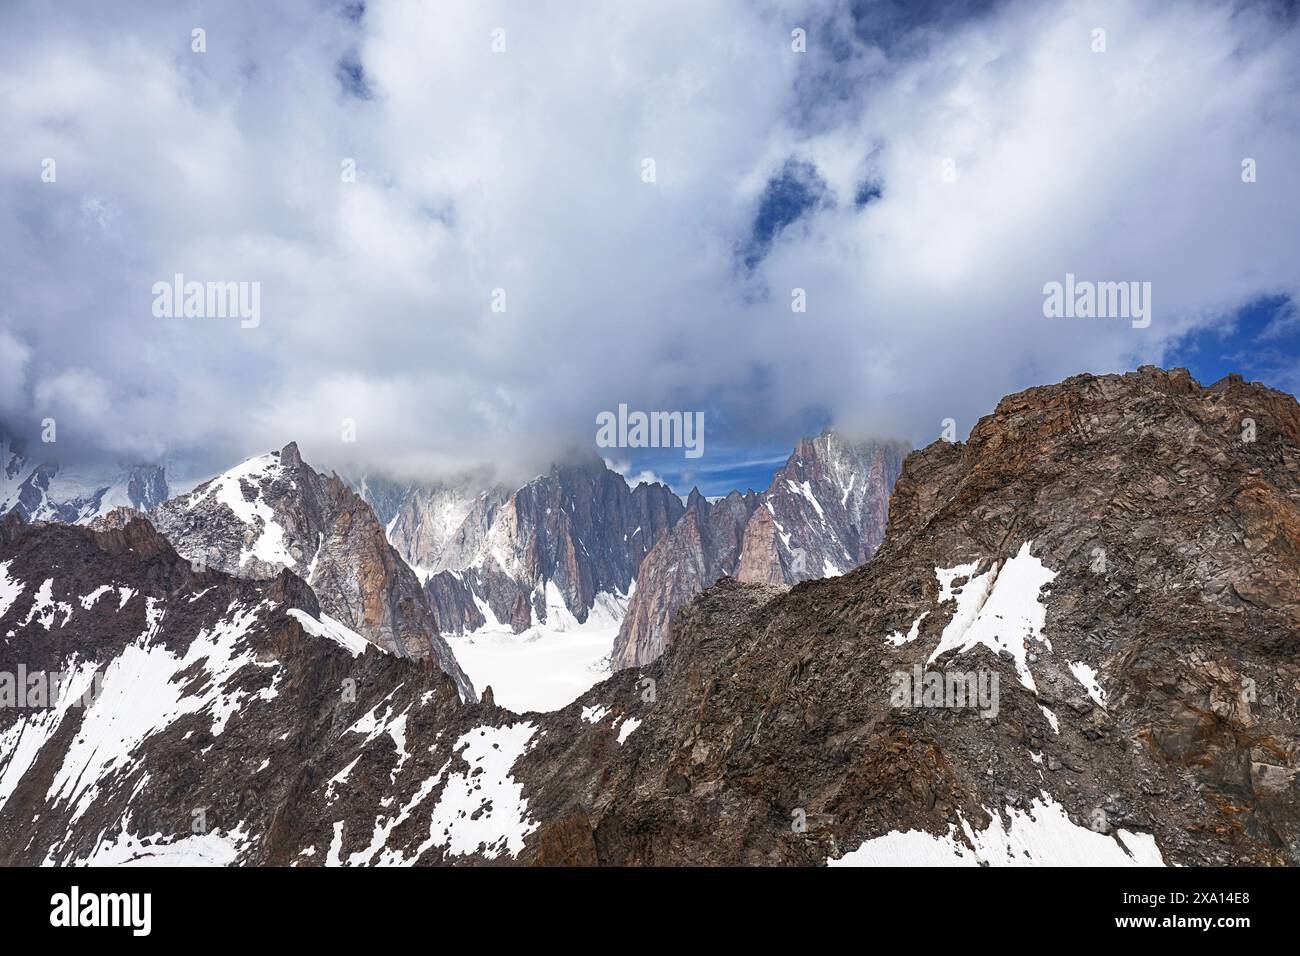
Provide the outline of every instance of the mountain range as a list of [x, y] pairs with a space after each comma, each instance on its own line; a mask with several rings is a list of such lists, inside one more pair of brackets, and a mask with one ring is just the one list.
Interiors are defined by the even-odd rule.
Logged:
[[[399, 483], [380, 475], [340, 476], [318, 472], [303, 462], [296, 444], [249, 460], [171, 499], [162, 466], [138, 466], [117, 483], [51, 483], [43, 476], [60, 474], [59, 467], [10, 454], [11, 487], [5, 506], [27, 518], [118, 529], [142, 512], [187, 561], [260, 581], [289, 569], [312, 586], [327, 617], [398, 656], [433, 656], [458, 683], [465, 697], [474, 696], [473, 682], [447, 641], [452, 637], [483, 683], [498, 681], [513, 705], [548, 709], [566, 702], [611, 669], [649, 663], [668, 644], [674, 612], [719, 577], [788, 584], [823, 574], [836, 574], [865, 560], [883, 534], [888, 495], [907, 447], [892, 442], [851, 443], [829, 430], [799, 445], [765, 492], [737, 492], [712, 503], [694, 489], [685, 502], [660, 482], [630, 484], [597, 457], [570, 457], [514, 490], [492, 481], [485, 471], [430, 483]], [[519, 635], [519, 642], [498, 642], [498, 652], [543, 638], [550, 642], [539, 675], [521, 654], [517, 666], [479, 660], [485, 635]]]
[[119, 507], [148, 511], [168, 498], [169, 492], [164, 466], [146, 464], [88, 471], [61, 467], [54, 456], [28, 454], [11, 434], [0, 427], [0, 514], [15, 511], [29, 521], [57, 521], [67, 523], [88, 523]]
[[884, 536], [890, 493], [909, 447], [897, 442], [850, 443], [829, 429], [814, 439], [801, 441], [765, 493], [732, 494], [714, 503], [693, 490], [684, 516], [654, 547], [639, 569], [634, 592], [613, 649], [614, 667], [639, 667], [657, 658], [671, 640], [672, 619], [677, 610], [724, 575], [748, 583], [779, 585], [838, 575], [863, 563], [874, 551]]
[[[425, 584], [440, 626], [447, 631], [469, 632], [490, 623], [501, 623], [519, 634], [536, 624], [554, 623], [557, 616], [584, 623], [601, 595], [627, 596], [643, 557], [678, 520], [684, 509], [681, 501], [666, 485], [641, 483], [634, 487], [596, 458], [557, 466], [511, 493], [492, 488], [473, 497], [461, 522], [444, 538]], [[420, 547], [420, 526], [402, 521], [425, 498], [417, 492], [394, 526], [394, 538], [411, 553]], [[436, 557], [428, 551], [417, 551], [416, 560]]]
[[[489, 686], [475, 700], [434, 653], [404, 653], [325, 610], [331, 576], [309, 584], [329, 540], [346, 541], [359, 498], [349, 489], [311, 493], [312, 508], [283, 503], [313, 481], [291, 447], [143, 516], [119, 511], [89, 527], [29, 521], [18, 511], [0, 520], [0, 672], [59, 672], [74, 691], [34, 708], [0, 707], [0, 863], [181, 862], [260, 864], [958, 864], [1266, 865], [1300, 863], [1300, 741], [1296, 720], [1300, 626], [1300, 408], [1293, 397], [1232, 376], [1205, 388], [1185, 373], [1147, 367], [1127, 375], [1081, 376], [1007, 397], [959, 443], [939, 441], [903, 459], [879, 539], [854, 494], [866, 469], [885, 482], [894, 450], [853, 451], [828, 434], [801, 445], [770, 490], [706, 502], [696, 494], [647, 547], [632, 598], [657, 546], [678, 534], [708, 566], [693, 579], [660, 572], [682, 597], [658, 656], [616, 671], [558, 710], [521, 713], [498, 704]], [[520, 528], [544, 529], [531, 565], [492, 555], [502, 573], [538, 574], [548, 614], [623, 580], [618, 562], [549, 561], [591, 541], [578, 496], [615, 502], [619, 531], [652, 511], [657, 491], [600, 498], [604, 481], [591, 465], [577, 478], [548, 473], [539, 489], [506, 497], [483, 539], [509, 543]], [[843, 478], [832, 463], [861, 463]], [[844, 567], [877, 544], [863, 565]]]
[[889, 492], [909, 448], [898, 442], [851, 443], [829, 429], [816, 438], [801, 442], [765, 492], [735, 492], [712, 503], [694, 488], [685, 503], [660, 482], [630, 485], [599, 460], [562, 464], [513, 491], [472, 478], [461, 482], [401, 486], [360, 478], [353, 485], [387, 521], [389, 539], [421, 577], [442, 634], [464, 634], [488, 626], [509, 628], [515, 634], [559, 620], [583, 624], [603, 596], [626, 611], [612, 656], [615, 667], [636, 666], [656, 658], [670, 638], [672, 615], [687, 601], [726, 574], [747, 582], [791, 584], [814, 577], [839, 574], [865, 561], [883, 536]]

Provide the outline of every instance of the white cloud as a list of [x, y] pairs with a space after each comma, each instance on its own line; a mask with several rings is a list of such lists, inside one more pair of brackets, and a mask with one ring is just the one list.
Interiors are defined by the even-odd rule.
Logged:
[[44, 414], [52, 417], [69, 419], [99, 427], [111, 415], [113, 410], [107, 383], [92, 372], [80, 369], [66, 369], [56, 374], [38, 381], [34, 388], [34, 406]]
[[[559, 447], [593, 442], [595, 411], [616, 407], [710, 409], [710, 426], [789, 443], [818, 409], [857, 430], [886, 429], [926, 442], [949, 415], [965, 430], [1005, 392], [1034, 383], [1160, 359], [1179, 336], [1263, 294], [1294, 293], [1299, 205], [1298, 28], [1261, 7], [1236, 9], [1214, 4], [1010, 4], [987, 16], [943, 19], [918, 43], [869, 47], [851, 34], [845, 6], [680, 0], [557, 8], [548, 4], [371, 0], [359, 25], [313, 0], [269, 6], [243, 2], [204, 10], [209, 53], [189, 52], [189, 11], [105, 12], [97, 4], [57, 21], [20, 6], [0, 13], [0, 140], [22, 147], [0, 152], [0, 248], [12, 266], [0, 278], [4, 336], [27, 344], [49, 383], [84, 370], [99, 384], [81, 399], [47, 383], [88, 435], [114, 450], [209, 451], [218, 460], [300, 439], [310, 461], [340, 465], [357, 456], [413, 473], [515, 459], [535, 464]], [[1042, 318], [1041, 286], [1065, 275], [1152, 281], [1157, 314], [1151, 328]], [[813, 163], [836, 201], [779, 234], [753, 276], [738, 261], [767, 180], [792, 156]], [[151, 318], [149, 287], [178, 271], [190, 278], [262, 282], [262, 325]], [[371, 99], [345, 96], [337, 62], [350, 54], [361, 64]], [[860, 211], [852, 199], [863, 176], [879, 179], [884, 195]], [[809, 54], [789, 52], [791, 24], [809, 26]], [[1240, 183], [1242, 157], [1258, 158], [1259, 182]], [[789, 289], [807, 289], [809, 312], [790, 313]], [[58, 183], [40, 182], [40, 159], [58, 159]], [[357, 445], [338, 441], [343, 417], [357, 419]], [[1106, 26], [1107, 53], [1089, 51], [1092, 28]], [[356, 158], [359, 182], [340, 182], [343, 158]], [[491, 29], [506, 28], [507, 53], [491, 53]], [[957, 182], [941, 182], [940, 161], [956, 159]], [[643, 159], [655, 159], [657, 183], [641, 182]], [[490, 310], [495, 288], [506, 289], [507, 312]], [[19, 401], [21, 389], [0, 383], [0, 400]]]
[[659, 483], [669, 486], [669, 482], [650, 469], [639, 469], [635, 470], [630, 462], [622, 459], [613, 460], [607, 458], [603, 461], [609, 469], [622, 476], [632, 488], [642, 483], [651, 484]]
[[23, 401], [27, 361], [30, 357], [30, 350], [7, 331], [0, 330], [0, 410], [11, 410], [20, 408]]

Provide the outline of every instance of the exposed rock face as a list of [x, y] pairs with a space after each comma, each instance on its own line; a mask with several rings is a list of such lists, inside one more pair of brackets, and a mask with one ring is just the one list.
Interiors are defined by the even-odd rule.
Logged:
[[436, 571], [465, 569], [473, 566], [484, 552], [489, 533], [494, 525], [503, 506], [512, 497], [504, 488], [493, 488], [478, 493], [473, 499], [471, 506], [459, 525], [438, 549]]
[[344, 474], [344, 479], [363, 500], [371, 506], [381, 524], [388, 529], [414, 489], [412, 484], [390, 480], [381, 476], [373, 476], [366, 474], [356, 476]]
[[319, 474], [304, 463], [292, 442], [280, 451], [249, 460], [180, 497], [164, 502], [150, 517], [184, 557], [224, 572], [254, 579], [267, 579], [287, 569], [303, 577], [316, 592], [325, 613], [393, 654], [415, 657], [433, 656], [471, 698], [474, 691], [438, 631], [432, 611], [415, 574], [390, 545], [372, 509], [338, 477]]
[[[473, 588], [462, 573], [444, 572], [435, 575], [426, 581], [424, 587], [440, 633], [468, 633], [483, 627], [488, 621], [476, 602]], [[520, 605], [514, 617], [527, 617], [526, 600]], [[478, 575], [470, 574], [475, 580]]]
[[734, 572], [753, 523], [751, 519], [761, 499], [752, 491], [745, 495], [735, 492], [712, 504], [695, 490], [688, 500], [686, 512], [669, 533], [657, 543], [644, 560], [637, 575], [636, 586], [614, 647], [612, 665], [616, 668], [636, 666], [639, 660], [651, 661], [662, 653], [669, 639], [671, 619], [674, 613], [721, 577]]
[[27, 520], [56, 521], [66, 523], [87, 524], [117, 508], [128, 508], [145, 513], [167, 498], [168, 488], [163, 467], [156, 465], [137, 465], [122, 468], [114, 474], [86, 474], [62, 468], [56, 462], [36, 460], [24, 454], [4, 429], [0, 427], [0, 516], [13, 510]]
[[[497, 488], [476, 493], [467, 493], [462, 482], [419, 487], [408, 497], [389, 531], [390, 538], [408, 562], [425, 579], [437, 572], [463, 562], [466, 551], [479, 546], [499, 507], [507, 499], [507, 491]], [[472, 511], [475, 519], [467, 522]]]
[[423, 581], [442, 570], [463, 568], [474, 561], [500, 506], [509, 498], [509, 489], [493, 484], [488, 475], [475, 473], [452, 479], [429, 483], [400, 483], [381, 478], [365, 477], [350, 482], [356, 491], [372, 506], [384, 525], [390, 542]]
[[[780, 585], [785, 583], [787, 568], [781, 558], [780, 539], [776, 520], [768, 508], [760, 508], [746, 524], [743, 534], [742, 550], [732, 570], [737, 579], [756, 584]], [[634, 657], [628, 661], [627, 666], [637, 666], [652, 660], [638, 649]], [[639, 647], [640, 641], [629, 638], [629, 646]]]
[[519, 633], [560, 613], [585, 622], [600, 593], [627, 594], [643, 557], [683, 515], [683, 503], [666, 486], [655, 483], [630, 488], [621, 477], [596, 460], [574, 465], [559, 465], [505, 497], [492, 490], [474, 498], [454, 534], [439, 537], [436, 572], [424, 584], [440, 626], [449, 632], [480, 626], [490, 617]]
[[[683, 612], [669, 652], [642, 674], [657, 681], [657, 698], [591, 803], [596, 855], [603, 862], [807, 862], [833, 857], [889, 832], [928, 831], [918, 846], [966, 844], [967, 862], [976, 854], [960, 820], [978, 836], [1068, 812], [1081, 846], [1092, 828], [1139, 855], [1151, 838], [1166, 862], [1220, 864], [1300, 863], [1300, 794], [1292, 783], [1300, 758], [1297, 700], [1300, 639], [1300, 409], [1291, 397], [1231, 377], [1205, 390], [1186, 374], [1149, 369], [1123, 376], [1082, 377], [1009, 397], [976, 426], [967, 445], [938, 443], [909, 457], [893, 494], [887, 539], [868, 565], [843, 577], [808, 582], [777, 598], [725, 582]], [[892, 707], [893, 675], [915, 668], [999, 674], [1000, 703], [994, 720], [960, 707]], [[880, 859], [883, 843], [866, 843], [860, 858]], [[805, 834], [790, 831], [796, 809], [809, 823]], [[1255, 421], [1256, 441], [1242, 441], [1244, 419]]]
[[774, 537], [755, 535], [754, 553], [741, 555], [738, 578], [746, 583], [786, 583], [841, 574], [865, 561], [883, 541], [888, 515], [889, 496], [910, 447], [898, 442], [850, 443], [837, 433], [828, 430], [814, 439], [801, 440], [785, 466], [774, 477], [761, 505], [770, 515]]
[[[1185, 373], [1146, 369], [1124, 376], [1082, 376], [1008, 397], [959, 444], [938, 443], [909, 456], [895, 490], [885, 542], [865, 565], [844, 575], [777, 587], [722, 580], [680, 611], [668, 649], [647, 668], [622, 670], [559, 712], [518, 716], [485, 700], [461, 706], [454, 685], [427, 662], [353, 651], [329, 632], [291, 576], [255, 583], [208, 572], [198, 580], [137, 522], [112, 537], [74, 528], [0, 523], [0, 666], [94, 667], [147, 676], [173, 696], [126, 735], [110, 731], [95, 710], [47, 715], [0, 709], [0, 863], [179, 857], [245, 863], [819, 864], [833, 859], [1022, 862], [1300, 863], [1300, 664], [1300, 409], [1291, 397], [1230, 378], [1204, 390]], [[999, 678], [985, 711], [950, 700], [898, 696], [898, 677], [916, 670]], [[192, 808], [210, 807], [211, 832], [197, 839], [190, 826]], [[176, 659], [166, 667], [135, 667], [158, 644]], [[90, 595], [116, 582], [139, 592], [118, 608], [117, 592]], [[1255, 441], [1243, 441], [1243, 418], [1254, 421]]]
[[908, 448], [897, 442], [850, 443], [830, 429], [814, 439], [803, 439], [763, 495], [732, 495], [711, 508], [701, 497], [694, 521], [678, 525], [641, 565], [635, 590], [611, 656], [615, 667], [641, 666], [655, 659], [671, 639], [671, 617], [681, 606], [721, 577], [729, 574], [746, 583], [778, 585], [839, 574], [866, 561], [884, 537], [890, 492]]

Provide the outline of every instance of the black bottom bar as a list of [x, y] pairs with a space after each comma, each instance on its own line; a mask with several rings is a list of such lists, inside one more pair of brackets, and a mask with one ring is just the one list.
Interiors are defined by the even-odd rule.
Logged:
[[[1086, 942], [1097, 938], [1185, 941], [1195, 937], [1221, 944], [1290, 931], [1295, 921], [1295, 874], [1284, 870], [938, 869], [850, 870], [491, 870], [202, 870], [190, 869], [0, 870], [0, 911], [10, 944], [34, 936], [109, 939], [128, 945], [196, 941], [209, 943], [373, 944], [392, 933], [428, 933], [430, 941], [448, 942], [467, 933], [485, 943], [584, 947], [605, 932], [662, 932], [665, 941], [682, 938], [684, 919], [722, 941], [752, 934], [762, 939], [778, 925], [822, 924], [867, 941], [905, 932], [961, 933], [970, 920], [1031, 934], [1024, 940]], [[93, 921], [116, 922], [117, 926], [85, 926]]]

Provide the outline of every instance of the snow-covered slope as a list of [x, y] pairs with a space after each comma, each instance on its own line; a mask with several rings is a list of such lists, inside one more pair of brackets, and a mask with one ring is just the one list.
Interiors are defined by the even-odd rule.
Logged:
[[477, 688], [491, 688], [498, 704], [520, 713], [553, 711], [566, 706], [610, 674], [610, 651], [626, 610], [626, 598], [601, 593], [586, 620], [578, 623], [561, 605], [552, 606], [545, 624], [537, 624], [519, 634], [495, 621], [467, 635], [448, 635], [448, 643]]
[[3, 679], [19, 666], [58, 676], [53, 695], [36, 706], [0, 706], [0, 864], [167, 865], [297, 864], [376, 865], [515, 859], [542, 820], [515, 769], [543, 736], [537, 724], [478, 701], [463, 701], [454, 681], [423, 662], [386, 655], [321, 610], [311, 589], [292, 573], [256, 581], [190, 565], [143, 519], [96, 531], [56, 524], [31, 526], [13, 516], [0, 522], [0, 696], [14, 691]]

